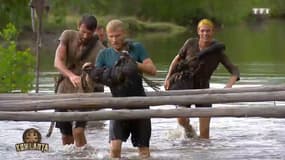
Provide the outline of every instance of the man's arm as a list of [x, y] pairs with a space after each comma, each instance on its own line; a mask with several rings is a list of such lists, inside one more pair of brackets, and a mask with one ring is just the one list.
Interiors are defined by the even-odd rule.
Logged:
[[169, 70], [166, 76], [164, 84], [164, 87], [167, 91], [169, 88], [169, 80], [171, 73], [172, 75], [173, 69], [177, 64], [180, 58], [179, 54], [178, 56], [177, 54], [174, 59], [172, 61], [169, 67]]
[[228, 81], [224, 88], [231, 88], [236, 82], [237, 81], [240, 79], [240, 73], [238, 67], [237, 67], [234, 65], [232, 63], [225, 54], [222, 54], [222, 61], [221, 61], [222, 63], [225, 67], [231, 74], [231, 76]]
[[66, 50], [67, 52], [66, 46], [61, 40], [56, 50], [55, 58], [54, 63], [54, 67], [62, 74], [70, 80], [74, 87], [79, 87], [81, 83], [81, 81], [80, 76], [78, 76], [73, 73], [69, 70], [65, 64], [66, 56]]
[[137, 62], [138, 68], [138, 69], [144, 73], [149, 74], [147, 75], [152, 75], [152, 76], [156, 75], [157, 70], [156, 67], [153, 62], [150, 58], [146, 58], [142, 63]]
[[232, 88], [232, 87], [236, 82], [238, 78], [237, 76], [233, 75], [232, 75], [228, 81], [225, 87], [223, 88]]
[[137, 44], [136, 42], [135, 47], [138, 51], [140, 54], [139, 53], [139, 58], [137, 60], [137, 64], [139, 71], [140, 71], [149, 75], [153, 75], [152, 76], [156, 75], [157, 70], [156, 67], [151, 59], [148, 55], [149, 55], [148, 53], [142, 44], [138, 43]]

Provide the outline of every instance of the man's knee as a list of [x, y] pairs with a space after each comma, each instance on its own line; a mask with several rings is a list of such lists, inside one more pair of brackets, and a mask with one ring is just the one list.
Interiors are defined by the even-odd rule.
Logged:
[[110, 154], [111, 158], [120, 158], [121, 156], [121, 149], [122, 141], [120, 140], [112, 140], [110, 143]]
[[62, 134], [62, 141], [63, 145], [72, 144], [74, 143], [74, 139], [72, 135], [68, 135]]
[[178, 117], [180, 118], [177, 118], [177, 120], [179, 124], [180, 125], [184, 127], [189, 125], [189, 118], [182, 117]]
[[73, 122], [73, 126], [72, 133], [74, 137], [76, 137], [84, 135], [84, 131], [87, 123], [84, 121], [75, 121]]
[[85, 128], [79, 127], [75, 128], [73, 130], [73, 136], [76, 137], [83, 136], [84, 134], [84, 132]]

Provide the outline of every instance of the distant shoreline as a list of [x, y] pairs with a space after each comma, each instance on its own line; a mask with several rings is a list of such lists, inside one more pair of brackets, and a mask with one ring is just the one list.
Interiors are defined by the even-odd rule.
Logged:
[[[158, 33], [177, 34], [185, 32], [187, 29], [186, 27], [180, 26], [173, 23], [165, 22], [159, 22], [141, 21], [134, 17], [122, 17], [121, 20], [128, 24], [129, 30], [129, 34], [134, 35], [132, 34], [145, 33]], [[42, 41], [43, 45], [42, 50], [48, 49], [55, 48], [58, 42], [57, 40], [63, 30], [68, 29], [76, 29], [78, 19], [80, 19], [80, 16], [72, 17], [67, 17], [64, 24], [57, 24], [51, 15], [47, 20], [44, 21], [43, 26], [43, 30]], [[17, 45], [18, 49], [23, 50], [27, 48], [33, 50], [35, 43], [36, 34], [32, 32], [31, 26], [27, 26], [22, 29], [20, 33], [17, 41]], [[98, 24], [105, 26], [108, 21], [113, 18], [109, 17], [98, 17]]]

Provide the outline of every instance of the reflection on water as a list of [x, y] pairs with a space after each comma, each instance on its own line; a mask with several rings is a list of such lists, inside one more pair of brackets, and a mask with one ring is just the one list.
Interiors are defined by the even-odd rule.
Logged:
[[[270, 160], [285, 159], [285, 140], [284, 136], [285, 130], [285, 119], [245, 118], [212, 118], [211, 123], [211, 140], [189, 140], [181, 138], [181, 130], [177, 125], [175, 119], [152, 119], [152, 128], [151, 149], [152, 159], [163, 160], [221, 160], [266, 159]], [[280, 38], [285, 36], [284, 22], [273, 21], [263, 26], [262, 30], [256, 31], [252, 31], [244, 25], [226, 28], [218, 32], [217, 37], [227, 44], [227, 53], [234, 63], [238, 65], [241, 71], [241, 79], [235, 87], [242, 87], [278, 84], [284, 83], [285, 79], [284, 52], [285, 46]], [[108, 143], [108, 121], [103, 122], [107, 125], [100, 128], [87, 128], [87, 138], [90, 145], [97, 149], [95, 151], [91, 149], [80, 153], [66, 153], [61, 146], [60, 132], [54, 128], [54, 132], [50, 138], [44, 138], [50, 123], [44, 122], [25, 122], [1, 121], [0, 140], [0, 149], [1, 159], [13, 160], [26, 159], [42, 159], [51, 160], [74, 159], [80, 160], [99, 159], [107, 159], [109, 146]], [[155, 80], [159, 81], [162, 84], [166, 71], [171, 60], [175, 55], [178, 49], [189, 35], [169, 36], [154, 35], [150, 36], [142, 36], [138, 35], [136, 38], [144, 43], [161, 72]], [[50, 144], [50, 153], [45, 153], [35, 151], [15, 152], [15, 143], [21, 143], [24, 130], [32, 127], [37, 129], [42, 133], [43, 137], [42, 142]], [[223, 67], [220, 67], [211, 79], [211, 88], [222, 88], [227, 81], [228, 74]], [[53, 72], [49, 73], [45, 72], [40, 80], [40, 92], [52, 93], [53, 89]], [[122, 156], [131, 159], [137, 159], [137, 151], [129, 141], [123, 144]], [[240, 105], [255, 107], [254, 106], [270, 104], [281, 104], [273, 102], [262, 102], [258, 103], [237, 103]], [[190, 121], [198, 131], [198, 118], [195, 118]], [[213, 107], [230, 106], [234, 106], [235, 104], [218, 104]], [[51, 68], [53, 59], [50, 55], [48, 58], [44, 57], [46, 61], [50, 61]], [[175, 106], [163, 106], [162, 109], [173, 108]], [[45, 71], [54, 71], [50, 68], [44, 68]]]

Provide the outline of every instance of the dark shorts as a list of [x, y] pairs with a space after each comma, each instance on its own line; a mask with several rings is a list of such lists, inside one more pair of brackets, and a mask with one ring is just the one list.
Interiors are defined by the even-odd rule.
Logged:
[[75, 121], [71, 122], [56, 122], [56, 128], [59, 128], [61, 133], [61, 134], [66, 135], [72, 135], [72, 130], [73, 128], [77, 128], [82, 127], [80, 128], [85, 128], [87, 123], [86, 121]]
[[[61, 133], [61, 134], [66, 135], [72, 135], [72, 132], [73, 128], [80, 128], [78, 127], [85, 128], [87, 124], [87, 122], [85, 121], [65, 121], [61, 122], [56, 122], [56, 128], [59, 128]], [[59, 110], [56, 112], [66, 112], [66, 110]]]
[[149, 119], [136, 119], [132, 120], [110, 120], [109, 131], [109, 140], [119, 140], [126, 141], [128, 138], [131, 133], [131, 140], [134, 147], [149, 147], [150, 138], [151, 136], [151, 120]]
[[[194, 89], [193, 87], [194, 91], [196, 89], [208, 89], [209, 87], [209, 81], [199, 80], [193, 82], [194, 84]], [[212, 107], [212, 104], [195, 104], [196, 109], [197, 108], [202, 107]], [[191, 108], [191, 106], [193, 104], [188, 104], [190, 105], [180, 106], [178, 107], [181, 107]]]

